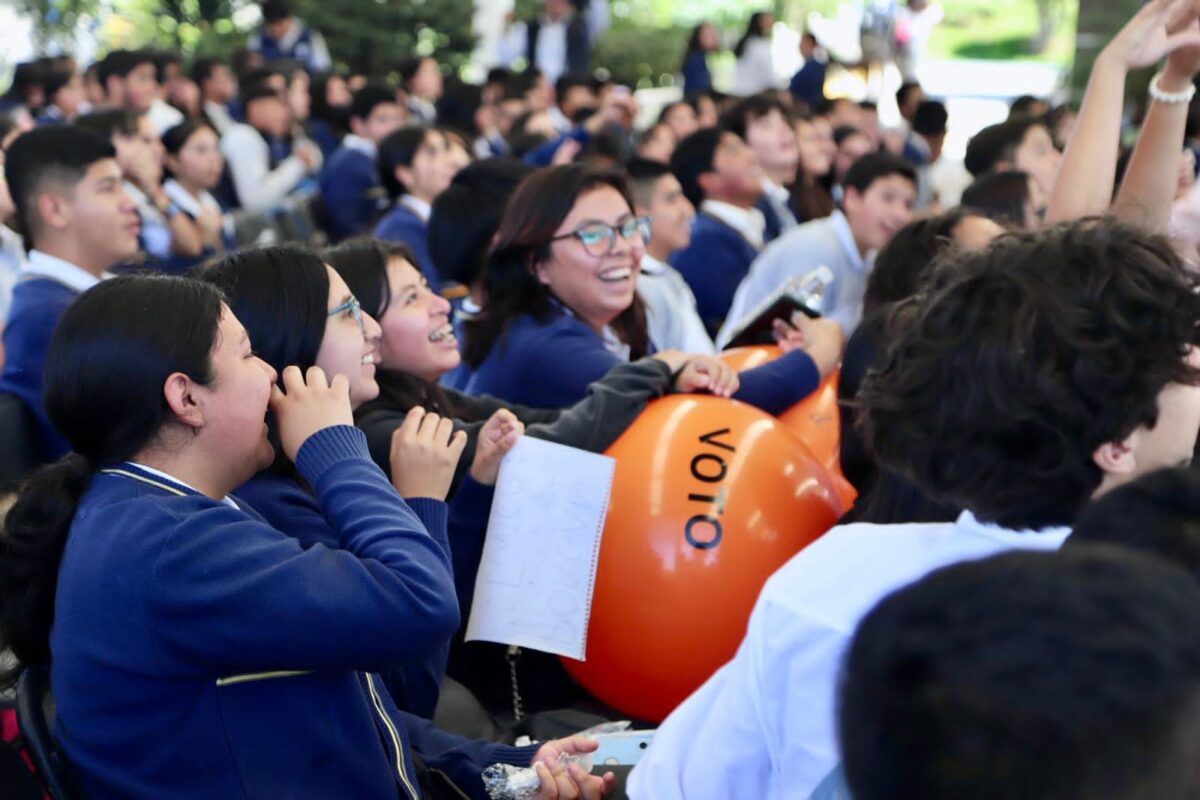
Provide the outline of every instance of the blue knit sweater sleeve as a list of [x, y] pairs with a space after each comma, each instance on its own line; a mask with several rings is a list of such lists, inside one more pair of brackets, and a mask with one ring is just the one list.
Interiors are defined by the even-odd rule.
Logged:
[[734, 398], [759, 408], [773, 416], [777, 416], [813, 392], [820, 384], [820, 374], [811, 357], [802, 350], [794, 350], [762, 366], [739, 373], [740, 387]]
[[584, 127], [579, 127], [545, 142], [524, 155], [522, 159], [528, 166], [543, 167], [551, 165], [555, 154], [559, 147], [569, 139], [577, 142], [582, 148], [586, 148], [591, 139], [591, 135]]
[[[482, 781], [482, 773], [488, 766], [498, 763], [525, 766], [530, 765], [539, 745], [516, 747], [488, 741], [467, 739], [439, 730], [428, 720], [387, 707], [388, 714], [404, 726], [410, 748], [428, 768], [445, 773], [459, 789], [477, 800], [490, 800]], [[387, 705], [388, 698], [382, 701]]]
[[160, 662], [177, 668], [203, 669], [220, 674], [266, 670], [377, 669], [428, 655], [443, 645], [458, 627], [459, 616], [445, 543], [431, 535], [369, 458], [363, 433], [346, 425], [319, 431], [303, 444], [296, 462], [342, 546], [338, 550], [319, 545], [304, 549], [299, 542], [223, 503], [180, 518], [154, 563], [152, 589], [148, 594]]
[[[400, 707], [425, 719], [432, 719], [439, 699], [442, 682], [446, 672], [451, 640], [446, 639], [441, 645], [433, 649], [427, 657], [410, 661], [386, 671], [382, 675], [386, 686]], [[444, 502], [427, 498], [409, 498], [407, 503], [435, 539], [445, 544], [449, 556], [448, 529], [448, 507]]]

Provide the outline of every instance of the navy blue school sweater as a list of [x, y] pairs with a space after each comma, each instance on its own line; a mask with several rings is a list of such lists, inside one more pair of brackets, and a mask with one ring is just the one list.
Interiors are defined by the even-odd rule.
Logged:
[[679, 271], [695, 295], [699, 316], [711, 334], [715, 334], [723, 323], [732, 303], [735, 292], [759, 251], [735, 229], [703, 211], [695, 216], [692, 226], [689, 246], [673, 254], [669, 259], [669, 264]]
[[[601, 378], [612, 368], [626, 362], [607, 349], [601, 337], [580, 320], [561, 309], [543, 323], [527, 314], [512, 321], [481, 364], [475, 368], [467, 388], [467, 394], [489, 395], [508, 402], [542, 408], [562, 407], [577, 402], [587, 394], [588, 386]], [[807, 353], [797, 349], [761, 367], [740, 372], [741, 385], [734, 398], [759, 408], [772, 415], [778, 415], [815, 390], [819, 382], [819, 372]]]
[[336, 241], [368, 231], [371, 224], [387, 206], [386, 196], [383, 192], [375, 160], [372, 156], [362, 150], [343, 145], [328, 158], [320, 175], [319, 186], [325, 210], [327, 232]]
[[712, 87], [712, 78], [707, 62], [705, 53], [701, 51], [693, 51], [686, 56], [681, 69], [683, 81], [683, 93], [686, 98], [697, 94], [710, 91]]
[[442, 282], [430, 255], [427, 234], [427, 225], [413, 210], [398, 202], [377, 224], [374, 231], [375, 238], [406, 244], [412, 251], [417, 261], [415, 265], [426, 278], [431, 288], [436, 292], [440, 289]]
[[461, 739], [435, 730], [427, 721], [399, 712], [375, 670], [426, 653], [454, 632], [459, 620], [445, 547], [429, 533], [368, 457], [364, 437], [355, 428], [340, 425], [312, 435], [299, 452], [296, 465], [337, 535], [337, 548], [317, 544], [308, 548], [269, 525], [248, 506], [233, 507], [126, 463], [96, 473], [75, 514], [58, 577], [51, 666], [59, 738], [88, 798], [218, 798], [299, 797], [417, 798], [414, 752], [430, 768], [444, 771], [469, 797], [486, 798], [479, 772], [493, 762], [528, 764], [535, 750]]
[[16, 283], [3, 335], [4, 365], [0, 377], [0, 391], [16, 395], [37, 418], [43, 455], [48, 460], [55, 460], [70, 450], [70, 446], [52, 425], [43, 407], [42, 378], [49, 341], [59, 318], [80, 294], [72, 288], [51, 278], [36, 277]]
[[[320, 544], [333, 548], [339, 547], [338, 535], [323, 513], [316, 497], [290, 477], [276, 472], [263, 471], [235, 491], [236, 498], [247, 503], [274, 528], [296, 538], [304, 549]], [[398, 708], [431, 720], [435, 710], [446, 665], [450, 641], [448, 637], [441, 645], [432, 649], [427, 655], [380, 670], [385, 683]], [[428, 498], [413, 498], [406, 501], [423, 526], [449, 555], [449, 544], [447, 538], [447, 505], [443, 502]]]

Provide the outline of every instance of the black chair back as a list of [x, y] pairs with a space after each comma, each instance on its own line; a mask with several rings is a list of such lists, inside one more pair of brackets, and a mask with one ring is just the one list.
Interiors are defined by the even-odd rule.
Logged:
[[29, 754], [51, 800], [71, 800], [78, 796], [72, 789], [69, 766], [65, 756], [54, 737], [55, 708], [49, 685], [49, 669], [42, 667], [34, 667], [23, 670], [18, 680], [17, 691], [17, 713], [18, 723]]
[[44, 461], [39, 438], [37, 422], [32, 413], [17, 396], [0, 392], [0, 493], [13, 489], [19, 481], [25, 477]]

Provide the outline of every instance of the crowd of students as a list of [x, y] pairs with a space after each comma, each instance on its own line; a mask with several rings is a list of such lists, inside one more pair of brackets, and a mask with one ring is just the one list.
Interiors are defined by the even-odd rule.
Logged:
[[[883, 131], [875, 106], [811, 92], [811, 78], [727, 98], [705, 85], [635, 131], [636, 102], [627, 88], [578, 74], [602, 3], [547, 2], [539, 19], [513, 26], [507, 46], [559, 69], [495, 70], [481, 87], [444, 79], [434, 57], [402, 63], [399, 82], [335, 73], [321, 36], [270, 0], [263, 30], [235, 63], [118, 50], [83, 72], [67, 59], [46, 59], [21, 70], [0, 128], [0, 318], [5, 319], [0, 392], [17, 397], [36, 427], [45, 465], [19, 485], [0, 540], [1, 639], [24, 668], [48, 670], [57, 707], [56, 735], [82, 797], [481, 797], [488, 764], [536, 765], [540, 798], [602, 797], [616, 780], [569, 762], [596, 744], [571, 733], [613, 716], [547, 654], [463, 640], [501, 459], [524, 435], [602, 452], [659, 396], [700, 391], [781, 415], [839, 369], [843, 469], [860, 498], [839, 525], [794, 557], [764, 585], [739, 652], [665, 720], [625, 788], [630, 797], [1186, 798], [1195, 794], [1200, 655], [1193, 523], [1200, 487], [1187, 470], [1200, 428], [1200, 328], [1190, 111], [1200, 60], [1200, 8], [1188, 0], [1151, 0], [1100, 53], [1078, 113], [1019, 98], [1009, 119], [974, 136], [960, 165], [942, 156], [948, 112], [909, 81], [896, 94], [905, 125]], [[771, 320], [778, 359], [738, 373], [716, 356], [780, 285], [823, 269], [822, 315]], [[303, 200], [320, 234], [302, 243], [246, 245], [244, 215]], [[1162, 60], [1135, 148], [1120, 152], [1126, 75]], [[701, 84], [713, 28], [698, 27], [682, 72]]]

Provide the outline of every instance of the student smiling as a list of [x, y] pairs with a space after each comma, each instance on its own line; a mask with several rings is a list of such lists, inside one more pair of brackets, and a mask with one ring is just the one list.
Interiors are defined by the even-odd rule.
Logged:
[[132, 258], [138, 251], [139, 222], [134, 201], [122, 187], [122, 174], [113, 146], [102, 138], [72, 126], [49, 126], [18, 136], [7, 152], [6, 174], [18, 218], [32, 249], [17, 281], [4, 330], [5, 369], [0, 374], [0, 390], [17, 395], [38, 420], [44, 458], [57, 458], [70, 448], [49, 420], [42, 403], [42, 377], [48, 344], [59, 316], [83, 292], [107, 276], [107, 271]]
[[[614, 366], [645, 355], [651, 348], [642, 301], [634, 293], [650, 229], [645, 220], [634, 216], [632, 199], [623, 177], [574, 165], [536, 172], [519, 187], [507, 207], [492, 253], [486, 281], [487, 302], [481, 314], [463, 325], [466, 335], [464, 358], [475, 369], [466, 391], [472, 394], [489, 394], [506, 401], [545, 408], [571, 404], [586, 395], [587, 387]], [[766, 366], [740, 373], [734, 382], [715, 372], [692, 388], [745, 401], [771, 413], [780, 413], [815, 389], [822, 371], [832, 367], [836, 357], [818, 363], [793, 340], [786, 344], [792, 351]], [[681, 365], [697, 359], [695, 355], [670, 353]]]
[[[451, 784], [474, 799], [487, 797], [479, 773], [487, 763], [539, 764], [540, 797], [598, 797], [613, 781], [562, 768], [559, 754], [595, 749], [577, 738], [518, 748], [456, 738], [398, 710], [374, 670], [437, 647], [459, 623], [447, 553], [369, 459], [362, 435], [350, 425], [353, 379], [289, 365], [281, 375], [255, 355], [246, 331], [213, 286], [181, 278], [127, 277], [101, 283], [65, 312], [50, 346], [45, 385], [47, 410], [75, 452], [29, 479], [6, 519], [0, 567], [4, 637], [23, 666], [49, 665], [57, 707], [57, 735], [88, 797], [349, 796], [368, 798], [419, 798], [435, 784]], [[231, 492], [273, 461], [265, 418], [271, 408], [281, 448], [329, 520], [332, 542], [309, 546], [271, 526]]]

